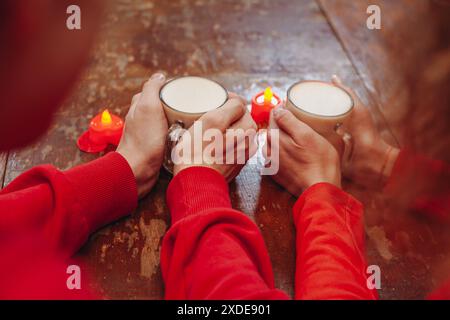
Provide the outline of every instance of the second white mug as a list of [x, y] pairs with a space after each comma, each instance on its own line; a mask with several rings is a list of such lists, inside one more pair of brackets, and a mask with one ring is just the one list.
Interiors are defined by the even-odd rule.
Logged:
[[352, 114], [354, 102], [350, 94], [344, 90], [330, 83], [319, 81], [311, 80], [309, 81], [301, 81], [294, 84], [288, 89], [286, 103], [286, 109], [290, 110], [297, 118], [305, 123], [328, 140], [337, 150], [342, 156], [344, 145], [341, 136], [337, 134], [336, 130], [341, 126], [345, 126], [348, 122]]

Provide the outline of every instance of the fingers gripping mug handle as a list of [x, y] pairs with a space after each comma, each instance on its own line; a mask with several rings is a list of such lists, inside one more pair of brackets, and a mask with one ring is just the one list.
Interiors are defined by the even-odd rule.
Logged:
[[173, 173], [173, 167], [174, 165], [172, 159], [172, 151], [181, 138], [184, 132], [186, 131], [184, 123], [178, 120], [173, 124], [172, 124], [168, 130], [167, 137], [166, 135], [166, 140], [164, 156], [163, 166], [169, 173]]
[[341, 159], [344, 166], [348, 164], [353, 154], [354, 144], [354, 140], [351, 134], [344, 129], [342, 123], [338, 123], [335, 127], [335, 131], [341, 138], [343, 142], [344, 146], [344, 148]]

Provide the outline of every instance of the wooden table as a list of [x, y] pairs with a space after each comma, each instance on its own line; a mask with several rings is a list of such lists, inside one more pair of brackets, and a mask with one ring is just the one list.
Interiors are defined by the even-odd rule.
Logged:
[[[300, 0], [256, 0], [234, 1], [178, 0], [171, 1], [117, 0], [107, 2], [110, 6], [89, 65], [73, 92], [59, 112], [50, 131], [39, 141], [29, 148], [0, 156], [0, 179], [5, 185], [25, 170], [42, 163], [50, 163], [64, 170], [96, 158], [78, 151], [75, 142], [80, 133], [86, 129], [92, 116], [106, 107], [123, 116], [127, 113], [131, 98], [154, 71], [165, 70], [172, 76], [187, 74], [201, 75], [220, 81], [229, 89], [249, 98], [269, 84], [283, 96], [291, 83], [302, 79], [328, 80], [332, 74], [338, 74], [349, 86], [353, 87], [370, 109], [384, 137], [393, 144], [398, 144], [397, 130], [402, 129], [390, 121], [389, 106], [382, 107], [392, 93], [374, 85], [397, 77], [378, 53], [385, 50], [383, 39], [387, 33], [365, 29], [366, 7], [374, 1]], [[169, 216], [165, 202], [165, 192], [171, 177], [163, 171], [160, 179], [152, 192], [140, 202], [137, 210], [130, 216], [102, 229], [93, 236], [79, 254], [86, 261], [97, 288], [105, 297], [123, 299], [161, 299], [164, 293], [159, 263], [161, 240], [169, 225]], [[429, 224], [405, 213], [393, 214], [383, 196], [346, 183], [346, 189], [360, 199], [366, 206], [367, 255], [370, 263], [380, 265], [382, 273], [381, 298], [421, 298], [439, 282], [450, 264], [449, 239], [443, 227]], [[262, 230], [272, 262], [277, 286], [292, 295], [295, 265], [295, 234], [291, 214], [295, 199], [270, 179], [259, 175], [260, 163], [257, 156], [248, 163], [231, 187], [232, 205], [251, 217]], [[375, 1], [383, 5], [383, 21], [401, 15], [403, 2]], [[381, 62], [375, 69], [371, 63]]]

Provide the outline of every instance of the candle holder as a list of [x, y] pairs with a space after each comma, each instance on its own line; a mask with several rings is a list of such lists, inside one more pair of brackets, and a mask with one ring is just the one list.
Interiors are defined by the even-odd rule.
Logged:
[[122, 135], [124, 124], [123, 120], [119, 117], [108, 112], [108, 110], [104, 110], [103, 112], [95, 116], [90, 122], [89, 129], [80, 136], [77, 142], [79, 149], [84, 152], [91, 153], [97, 153], [105, 150], [110, 145], [118, 146]]
[[269, 120], [271, 110], [282, 105], [282, 100], [277, 94], [273, 93], [270, 87], [269, 87], [252, 97], [251, 108], [251, 114], [259, 129], [263, 128], [267, 128]]

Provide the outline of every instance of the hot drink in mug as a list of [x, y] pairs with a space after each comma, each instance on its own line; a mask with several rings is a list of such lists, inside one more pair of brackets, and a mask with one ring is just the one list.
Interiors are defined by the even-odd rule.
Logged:
[[342, 155], [344, 145], [342, 139], [335, 131], [338, 127], [347, 123], [352, 112], [354, 103], [352, 97], [344, 90], [330, 83], [319, 81], [300, 81], [291, 86], [287, 93], [286, 109], [290, 110], [297, 118], [305, 123], [327, 139], [338, 151]]
[[188, 128], [206, 112], [219, 108], [225, 104], [228, 99], [228, 94], [225, 88], [215, 81], [200, 77], [194, 76], [185, 76], [170, 80], [160, 89], [160, 98], [170, 127], [168, 133], [165, 158], [163, 165], [170, 172], [172, 172], [171, 150], [178, 141], [183, 131]]

